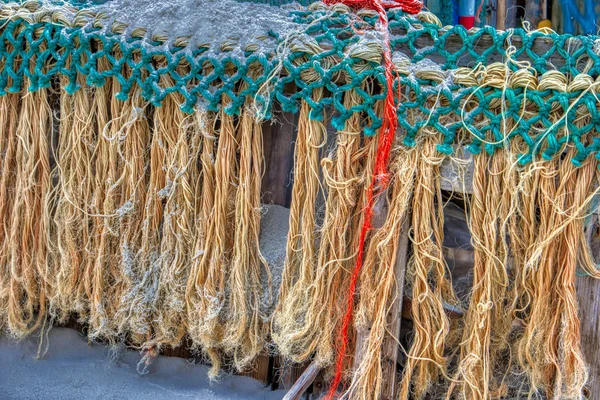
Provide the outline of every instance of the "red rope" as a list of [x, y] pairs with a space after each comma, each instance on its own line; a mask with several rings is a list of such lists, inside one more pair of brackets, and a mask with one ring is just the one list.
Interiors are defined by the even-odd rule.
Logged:
[[347, 306], [340, 331], [340, 346], [337, 358], [335, 375], [328, 392], [326, 399], [330, 400], [334, 398], [342, 376], [344, 360], [348, 345], [348, 329], [353, 318], [354, 300], [358, 278], [363, 264], [365, 240], [367, 234], [371, 227], [371, 221], [373, 213], [374, 200], [377, 194], [381, 193], [388, 185], [388, 174], [387, 167], [391, 149], [398, 122], [393, 86], [394, 80], [394, 68], [391, 50], [386, 9], [393, 8], [400, 8], [404, 11], [413, 14], [420, 12], [422, 7], [422, 2], [418, 0], [325, 0], [326, 4], [342, 3], [350, 7], [376, 10], [379, 16], [377, 28], [383, 35], [384, 41], [384, 50], [383, 57], [387, 90], [385, 101], [383, 120], [378, 143], [378, 150], [373, 175], [367, 190], [366, 206], [364, 210], [364, 221], [362, 225], [356, 262], [353, 270], [347, 295]]

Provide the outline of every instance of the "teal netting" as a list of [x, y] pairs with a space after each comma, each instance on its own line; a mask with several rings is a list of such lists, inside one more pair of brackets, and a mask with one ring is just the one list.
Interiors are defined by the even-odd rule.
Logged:
[[[232, 100], [225, 111], [236, 115], [249, 97], [264, 111], [265, 118], [270, 118], [274, 101], [279, 102], [284, 111], [297, 112], [300, 101], [306, 101], [312, 107], [311, 118], [322, 119], [325, 108], [333, 110], [332, 125], [340, 130], [353, 113], [364, 113], [364, 133], [372, 136], [381, 125], [381, 120], [375, 111], [375, 103], [385, 97], [384, 77], [379, 57], [361, 57], [360, 47], [369, 46], [362, 33], [374, 27], [376, 16], [367, 12], [358, 16], [339, 6], [329, 10], [318, 4], [309, 9], [290, 11], [294, 21], [307, 28], [293, 41], [272, 34], [280, 44], [293, 42], [289, 52], [263, 53], [246, 50], [243, 55], [225, 50], [218, 57], [208, 54], [207, 48], [185, 49], [178, 47], [156, 49], [141, 37], [128, 37], [102, 29], [102, 24], [86, 14], [77, 19], [79, 27], [69, 26], [50, 12], [3, 16], [0, 38], [0, 94], [20, 91], [28, 77], [30, 90], [49, 87], [59, 74], [69, 80], [66, 90], [71, 93], [79, 89], [78, 76], [83, 75], [88, 85], [102, 86], [107, 79], [117, 78], [121, 85], [120, 100], [126, 100], [134, 84], [139, 85], [144, 98], [158, 107], [169, 93], [179, 92], [185, 99], [182, 109], [188, 113], [200, 106], [213, 111], [219, 110], [224, 94]], [[521, 159], [524, 164], [540, 153], [545, 159], [554, 156], [566, 141], [574, 143], [578, 151], [572, 162], [578, 164], [592, 154], [599, 158], [600, 138], [582, 139], [589, 131], [600, 131], [599, 102], [594, 91], [587, 89], [568, 91], [556, 89], [536, 90], [521, 88], [471, 87], [456, 84], [450, 79], [443, 82], [419, 78], [412, 73], [399, 77], [403, 99], [398, 106], [399, 125], [406, 130], [405, 145], [414, 145], [417, 136], [426, 126], [444, 135], [439, 151], [450, 153], [458, 132], [464, 130], [472, 135], [471, 150], [492, 152], [514, 137], [520, 137], [528, 147]], [[555, 69], [570, 77], [585, 73], [595, 78], [600, 74], [599, 37], [549, 34], [519, 30], [499, 32], [490, 27], [469, 31], [459, 26], [446, 30], [435, 24], [424, 22], [398, 11], [389, 11], [394, 56], [408, 58], [414, 67], [424, 60], [433, 60], [442, 71], [451, 71], [460, 66], [475, 66], [509, 58], [529, 62], [529, 71], [539, 75]], [[351, 89], [359, 94], [363, 102], [349, 109], [343, 106], [343, 94]], [[538, 108], [535, 115], [527, 119], [522, 118], [522, 105], [525, 97]], [[172, 87], [160, 87], [160, 76], [167, 74], [176, 82]], [[504, 110], [492, 110], [489, 103], [500, 98], [508, 105]], [[566, 116], [555, 123], [549, 115], [558, 109]], [[99, 70], [99, 59], [106, 59], [111, 67], [106, 70]], [[504, 121], [510, 122], [515, 126], [505, 138]], [[325, 92], [317, 102], [312, 96], [315, 90], [323, 88]], [[427, 103], [432, 96], [442, 100], [432, 109]], [[408, 118], [414, 110], [428, 117], [421, 119]], [[370, 92], [364, 89], [364, 82], [374, 83], [376, 90]], [[583, 108], [590, 117], [583, 120], [575, 118]], [[523, 68], [523, 64], [507, 63], [514, 72]], [[181, 64], [189, 64], [184, 74], [177, 70]], [[468, 114], [463, 114], [465, 101], [470, 103]], [[534, 128], [544, 130], [544, 134], [531, 134]], [[240, 90], [241, 82], [246, 82], [246, 89]], [[569, 135], [559, 134], [567, 128]]]

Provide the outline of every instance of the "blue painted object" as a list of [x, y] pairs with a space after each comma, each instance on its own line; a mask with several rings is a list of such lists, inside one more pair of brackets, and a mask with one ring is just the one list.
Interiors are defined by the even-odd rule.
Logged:
[[576, 21], [584, 34], [593, 34], [597, 32], [596, 18], [598, 17], [594, 11], [595, 4], [595, 0], [585, 0], [584, 6], [586, 11], [582, 13], [577, 7], [574, 0], [560, 0], [562, 11], [563, 11], [564, 19], [563, 29], [565, 33], [569, 33], [571, 34], [575, 33], [575, 29], [574, 22]]
[[452, 0], [452, 25], [458, 25], [459, 13], [459, 4], [458, 0]]

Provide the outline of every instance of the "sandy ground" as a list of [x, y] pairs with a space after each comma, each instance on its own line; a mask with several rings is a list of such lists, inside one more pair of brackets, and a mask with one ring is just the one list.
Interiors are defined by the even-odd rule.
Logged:
[[136, 366], [141, 357], [136, 351], [125, 351], [116, 358], [105, 345], [88, 345], [85, 338], [74, 330], [62, 328], [53, 328], [49, 336], [49, 350], [43, 359], [35, 360], [39, 340], [33, 337], [18, 343], [6, 337], [0, 337], [0, 400], [107, 399], [132, 400], [180, 399], [223, 400], [237, 399], [260, 400], [281, 400], [286, 393], [282, 391], [274, 392], [264, 388], [261, 383], [250, 378], [234, 376], [227, 376], [215, 383], [208, 382], [206, 367], [192, 364], [183, 359], [171, 357], [160, 357], [150, 366], [148, 374], [141, 376], [136, 372]]

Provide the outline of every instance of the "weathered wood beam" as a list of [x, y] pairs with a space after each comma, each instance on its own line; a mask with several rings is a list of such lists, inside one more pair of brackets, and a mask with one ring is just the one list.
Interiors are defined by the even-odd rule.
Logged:
[[499, 30], [505, 30], [506, 8], [506, 0], [497, 0], [496, 3], [496, 28]]
[[403, 305], [404, 284], [408, 257], [409, 233], [411, 216], [407, 213], [402, 224], [402, 233], [398, 240], [395, 265], [394, 265], [396, 281], [397, 294], [390, 308], [389, 313], [391, 319], [389, 331], [384, 340], [383, 347], [383, 355], [384, 359], [382, 372], [384, 385], [381, 395], [381, 400], [391, 400], [396, 398], [397, 381], [398, 379], [397, 367], [399, 356], [399, 344], [398, 337], [400, 333], [401, 325], [401, 313]]
[[[579, 275], [576, 279], [576, 287], [579, 309], [581, 325], [581, 344], [585, 358], [589, 368], [589, 379], [587, 388], [591, 398], [595, 398], [595, 396], [600, 394], [600, 284], [600, 280], [589, 276], [583, 276]], [[587, 242], [590, 246], [592, 254], [597, 262], [600, 261], [600, 223], [597, 213], [591, 216], [586, 228]]]
[[[385, 222], [388, 211], [387, 195], [387, 191], [379, 196], [373, 208], [373, 215], [371, 223], [373, 228], [381, 228]], [[364, 357], [365, 348], [364, 347], [369, 334], [369, 330], [363, 327], [358, 327], [356, 333], [355, 348], [353, 364], [353, 369], [356, 370], [361, 363]]]
[[320, 371], [320, 369], [314, 361], [308, 367], [286, 394], [282, 400], [299, 400], [306, 391], [314, 381]]
[[292, 173], [294, 162], [294, 147], [297, 134], [297, 124], [298, 114], [287, 113], [282, 112], [278, 103], [275, 103], [274, 120], [263, 124], [263, 129], [264, 165], [266, 166], [262, 180], [262, 202], [268, 204], [276, 204], [289, 208], [291, 201]]

